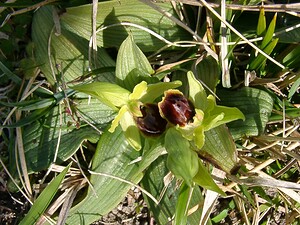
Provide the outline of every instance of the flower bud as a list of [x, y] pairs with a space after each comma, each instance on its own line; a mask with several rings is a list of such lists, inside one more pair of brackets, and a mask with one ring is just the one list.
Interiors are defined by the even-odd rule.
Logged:
[[164, 118], [168, 120], [171, 123], [175, 125], [184, 126], [189, 122], [192, 121], [195, 114], [195, 110], [193, 105], [180, 91], [176, 90], [169, 90], [165, 92], [165, 96], [161, 102], [158, 105], [160, 112]]
[[158, 106], [155, 104], [148, 103], [141, 106], [140, 108], [142, 115], [142, 117], [135, 117], [135, 119], [137, 126], [140, 130], [143, 133], [148, 136], [157, 136], [161, 134], [165, 131], [167, 123], [167, 121], [161, 117], [160, 113], [159, 112]]

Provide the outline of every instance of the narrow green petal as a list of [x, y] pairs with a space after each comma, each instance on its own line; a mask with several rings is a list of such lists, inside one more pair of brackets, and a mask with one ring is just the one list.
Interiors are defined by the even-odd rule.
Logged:
[[194, 74], [190, 71], [187, 74], [189, 86], [189, 96], [190, 100], [194, 103], [195, 108], [202, 109], [200, 110], [205, 110], [207, 106], [207, 96], [205, 90], [199, 81], [195, 78]]
[[146, 93], [147, 89], [147, 83], [144, 81], [142, 81], [142, 82], [136, 85], [133, 90], [132, 94], [129, 95], [129, 99], [131, 100], [135, 99], [139, 99]]
[[114, 120], [112, 122], [110, 129], [108, 131], [112, 133], [113, 133], [118, 125], [124, 114], [127, 110], [128, 110], [126, 105], [125, 105], [123, 106], [122, 106]]
[[141, 139], [139, 130], [135, 123], [135, 122], [130, 112], [126, 111], [121, 119], [120, 124], [125, 135], [126, 139], [131, 146], [136, 150], [138, 151], [141, 150]]

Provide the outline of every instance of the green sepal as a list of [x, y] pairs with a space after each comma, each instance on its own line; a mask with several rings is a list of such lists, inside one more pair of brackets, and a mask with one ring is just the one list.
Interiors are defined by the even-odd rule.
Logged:
[[216, 127], [222, 124], [223, 124], [239, 119], [245, 120], [245, 117], [242, 112], [238, 109], [234, 107], [228, 107], [216, 105], [216, 101], [214, 96], [210, 95], [209, 95], [207, 99], [208, 101], [208, 108], [205, 112], [205, 115], [203, 123], [204, 129], [206, 131]]
[[191, 150], [189, 141], [182, 137], [181, 133], [173, 127], [168, 130], [165, 137], [165, 147], [168, 153], [167, 164], [168, 167], [175, 176], [182, 179], [190, 186], [192, 186], [192, 181], [193, 177], [197, 174], [198, 170], [198, 156], [195, 151]]
[[129, 91], [115, 84], [106, 82], [92, 82], [94, 83], [80, 85], [72, 87], [74, 90], [82, 92], [95, 97], [101, 101], [101, 102], [114, 109], [116, 109], [116, 107], [120, 107], [125, 104], [127, 103], [130, 93]]
[[218, 186], [214, 181], [210, 174], [199, 158], [198, 160], [199, 164], [199, 168], [198, 172], [193, 179], [194, 182], [198, 185], [202, 187], [216, 192], [223, 196], [227, 196], [226, 195]]
[[152, 102], [157, 98], [162, 95], [163, 95], [164, 92], [170, 89], [173, 89], [178, 87], [182, 85], [182, 82], [180, 81], [175, 81], [171, 82], [161, 82], [153, 84], [149, 84], [147, 88], [146, 92], [140, 99], [141, 101], [145, 103]]
[[187, 73], [189, 88], [189, 98], [194, 104], [195, 108], [202, 109], [200, 110], [205, 110], [207, 106], [207, 96], [205, 90], [199, 81], [195, 78], [194, 74], [190, 71]]

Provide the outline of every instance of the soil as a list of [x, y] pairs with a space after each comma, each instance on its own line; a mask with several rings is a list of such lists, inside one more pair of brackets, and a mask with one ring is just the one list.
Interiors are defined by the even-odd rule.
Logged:
[[1, 171], [0, 176], [0, 224], [3, 225], [13, 225], [18, 224], [19, 220], [28, 210], [28, 203], [21, 193], [11, 193], [7, 190], [6, 185], [7, 177], [5, 173]]
[[[92, 225], [155, 225], [154, 219], [150, 215], [149, 211], [143, 199], [141, 192], [137, 189], [133, 189], [128, 192], [126, 197], [118, 206], [105, 216], [104, 216], [99, 220], [93, 223]], [[29, 209], [29, 205], [25, 198], [23, 197], [21, 193], [11, 193], [7, 190], [6, 185], [8, 178], [4, 172], [0, 172], [0, 225], [14, 225], [18, 224], [21, 218], [26, 214]]]

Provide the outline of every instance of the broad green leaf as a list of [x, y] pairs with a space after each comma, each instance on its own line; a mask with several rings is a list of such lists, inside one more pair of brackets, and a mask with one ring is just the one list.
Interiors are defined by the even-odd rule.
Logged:
[[262, 7], [260, 10], [259, 18], [258, 21], [257, 28], [256, 32], [258, 36], [260, 36], [264, 34], [266, 30], [266, 20], [264, 8]]
[[51, 202], [58, 190], [63, 180], [71, 165], [70, 163], [61, 173], [50, 182], [38, 197], [34, 202], [26, 216], [25, 216], [19, 224], [21, 225], [34, 224], [35, 224], [45, 211]]
[[193, 177], [197, 174], [199, 165], [198, 162], [198, 158], [197, 153], [192, 150], [191, 149], [189, 141], [182, 137], [181, 133], [174, 128], [169, 128], [165, 136], [165, 147], [168, 153], [168, 157], [167, 162], [168, 167], [171, 171], [177, 178], [182, 178], [190, 186], [192, 186], [192, 181]]
[[276, 13], [273, 18], [269, 25], [269, 26], [264, 37], [261, 45], [261, 49], [263, 49], [270, 43], [273, 38], [273, 35], [275, 31], [276, 23], [277, 13]]
[[272, 111], [273, 107], [273, 100], [271, 96], [266, 92], [255, 88], [246, 87], [239, 90], [229, 91], [223, 90], [217, 93], [221, 100], [220, 104], [230, 107], [237, 107], [245, 116], [245, 121], [238, 120], [227, 124], [235, 140], [244, 136], [256, 136], [262, 134], [268, 121]]
[[151, 79], [151, 76], [154, 72], [147, 58], [134, 42], [133, 38], [130, 34], [124, 41], [121, 45], [117, 56], [116, 69], [116, 73], [117, 83], [128, 90], [132, 91], [135, 86], [140, 82], [145, 79]]
[[216, 192], [220, 194], [221, 195], [226, 196], [226, 195], [218, 186], [214, 181], [211, 176], [209, 172], [207, 170], [203, 164], [200, 159], [198, 160], [199, 164], [199, 168], [198, 172], [194, 178], [193, 179], [194, 182], [198, 185], [206, 189], [208, 189]]
[[224, 125], [220, 125], [220, 126], [205, 132], [205, 141], [204, 145], [202, 149], [198, 150], [198, 154], [203, 158], [217, 167], [220, 168], [226, 172], [229, 173], [237, 168], [237, 154], [234, 142], [233, 141], [231, 135], [228, 130]]
[[187, 74], [189, 86], [189, 99], [193, 102], [195, 107], [204, 111], [206, 109], [207, 105], [207, 97], [205, 89], [203, 87], [199, 81], [197, 80], [196, 79], [194, 75], [190, 70]]
[[[134, 183], [138, 183], [141, 179], [144, 171], [162, 152], [164, 150], [161, 144], [161, 140], [157, 140], [153, 143], [148, 145], [141, 151], [135, 151], [126, 140], [123, 131], [118, 127], [114, 133], [104, 132], [100, 139], [92, 162], [93, 162], [91, 170], [95, 172], [107, 174], [121, 178]], [[104, 215], [108, 213], [122, 201], [131, 187], [131, 185], [112, 178], [95, 174], [91, 174], [90, 179], [93, 189], [89, 188], [88, 192], [84, 199], [70, 210], [70, 214], [65, 224], [79, 224], [83, 222], [83, 218], [85, 224], [90, 224], [96, 220], [98, 220]], [[131, 162], [141, 156], [141, 161], [134, 163]], [[94, 190], [96, 194], [95, 197]]]
[[72, 87], [72, 89], [91, 95], [99, 99], [100, 101], [109, 106], [113, 109], [116, 109], [116, 107], [120, 107], [126, 104], [129, 98], [129, 96], [130, 92], [127, 90], [115, 84], [110, 83], [106, 82], [92, 82], [94, 83], [85, 84]]
[[[168, 175], [169, 180], [165, 178], [169, 171], [166, 165], [167, 157], [166, 155], [160, 157], [150, 165], [146, 171], [145, 170], [145, 175], [141, 182], [142, 187], [148, 191], [157, 199], [161, 199], [159, 205], [157, 205], [150, 199], [145, 195], [144, 195], [147, 205], [154, 217], [157, 224], [167, 224], [170, 222], [170, 218], [175, 214], [177, 201], [179, 193], [178, 183], [175, 178], [173, 179]], [[189, 208], [192, 208], [201, 203], [202, 199], [202, 195], [200, 190], [198, 186], [195, 186], [192, 195], [190, 202]], [[197, 211], [188, 216], [188, 224], [198, 224], [200, 219], [202, 207], [198, 207]]]
[[[71, 157], [75, 153], [82, 142], [87, 139], [93, 142], [98, 140], [100, 135], [98, 131], [91, 127], [75, 116], [74, 118], [62, 109], [62, 124], [60, 124], [60, 111], [58, 105], [52, 109], [47, 111], [47, 114], [39, 119], [34, 120], [30, 125], [24, 127], [23, 134], [23, 139], [25, 151], [25, 156], [27, 163], [28, 172], [31, 173], [36, 171], [40, 171], [47, 168], [53, 161], [57, 145], [59, 146], [57, 154], [57, 163], [61, 163]], [[77, 116], [80, 112], [80, 116], [101, 130], [114, 118], [115, 112], [108, 107], [104, 105], [96, 99], [91, 99], [90, 101], [87, 99], [74, 100], [77, 106], [72, 112]]]
[[[97, 38], [97, 44], [102, 47], [109, 48], [119, 48], [121, 44], [127, 37], [130, 33], [134, 37], [135, 41], [142, 50], [143, 51], [156, 51], [166, 44], [143, 29], [127, 25], [121, 25], [120, 22], [126, 22], [141, 26], [149, 29], [173, 42], [173, 41], [184, 40], [190, 40], [193, 38], [185, 30], [178, 26], [172, 21], [162, 14], [149, 6], [139, 1], [133, 0], [122, 0], [121, 2], [117, 0], [111, 1], [103, 1], [98, 3], [97, 25], [98, 29]], [[73, 33], [88, 40], [90, 40], [92, 28], [91, 14], [92, 10], [92, 4], [75, 7], [67, 8], [65, 13], [60, 17], [63, 30], [67, 29]], [[178, 17], [170, 3], [159, 3], [155, 3], [164, 10], [176, 17]]]
[[189, 198], [191, 193], [192, 187], [191, 187], [184, 182], [181, 185], [179, 195], [177, 200], [176, 207], [175, 216], [173, 224], [176, 225], [186, 225], [187, 223], [187, 211], [189, 204]]
[[[205, 58], [198, 64], [197, 65], [196, 70], [197, 68], [197, 74], [195, 74], [196, 78], [200, 80], [213, 92], [215, 92], [216, 87], [219, 82], [220, 82], [220, 78], [221, 72], [220, 67], [218, 63], [215, 59], [210, 56], [209, 56]], [[209, 93], [207, 89], [207, 94], [211, 93], [210, 92]]]
[[[57, 82], [68, 82], [78, 78], [82, 75], [89, 71], [89, 67], [88, 58], [89, 58], [88, 51], [89, 41], [79, 36], [76, 32], [72, 33], [62, 27], [61, 35], [55, 35], [56, 31], [53, 20], [53, 11], [55, 8], [50, 6], [46, 6], [38, 9], [34, 14], [32, 25], [32, 37], [35, 49], [35, 57], [37, 65], [40, 65], [40, 68], [47, 79], [51, 84], [55, 84]], [[97, 61], [99, 68], [115, 66], [114, 62], [103, 49], [99, 48], [97, 55]], [[112, 81], [113, 73], [110, 72], [102, 74], [101, 81]]]

